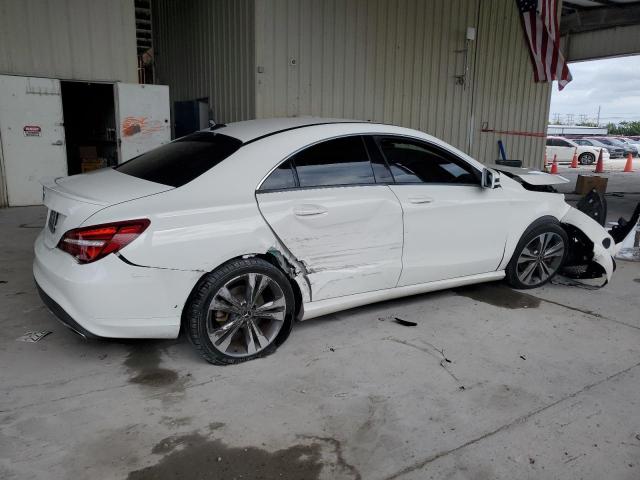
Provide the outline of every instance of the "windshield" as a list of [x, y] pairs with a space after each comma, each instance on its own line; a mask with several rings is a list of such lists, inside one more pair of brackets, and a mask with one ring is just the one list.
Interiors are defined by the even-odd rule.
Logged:
[[164, 145], [138, 156], [114, 168], [119, 172], [153, 182], [175, 187], [179, 187], [193, 180], [227, 158], [241, 147], [242, 142], [235, 138], [224, 135], [207, 132], [198, 132]]

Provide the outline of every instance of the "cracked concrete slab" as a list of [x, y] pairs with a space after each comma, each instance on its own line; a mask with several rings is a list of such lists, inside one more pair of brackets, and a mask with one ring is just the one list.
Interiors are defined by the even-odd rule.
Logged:
[[[41, 305], [30, 276], [31, 246], [37, 232], [45, 216], [42, 208], [0, 209], [0, 366], [0, 479], [134, 478], [250, 478], [360, 479], [583, 478], [640, 478], [640, 417], [638, 413], [640, 363], [639, 264], [621, 262], [610, 286], [594, 291], [558, 285], [520, 293], [496, 283], [428, 294], [364, 307], [297, 324], [289, 340], [271, 357], [232, 367], [215, 367], [203, 362], [184, 338], [173, 341], [84, 341], [64, 329]], [[52, 330], [38, 344], [15, 341], [28, 330]], [[398, 324], [394, 316], [417, 323], [414, 328]]]

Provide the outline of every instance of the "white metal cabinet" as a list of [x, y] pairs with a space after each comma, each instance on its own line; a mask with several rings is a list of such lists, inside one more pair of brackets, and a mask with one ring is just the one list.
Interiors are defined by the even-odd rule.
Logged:
[[59, 80], [30, 77], [0, 75], [0, 138], [9, 206], [31, 205], [42, 204], [42, 187], [38, 180], [44, 177], [59, 177], [67, 174], [67, 165], [60, 84]]
[[169, 87], [164, 85], [145, 85], [121, 83], [115, 83], [115, 91], [119, 147], [119, 162], [121, 163], [161, 145], [171, 141], [170, 111], [169, 96]]
[[395, 287], [402, 268], [402, 210], [396, 197], [385, 184], [365, 186], [320, 188], [263, 193], [257, 193], [259, 207], [266, 220], [286, 246], [308, 269], [313, 301]]
[[485, 189], [471, 185], [423, 184], [398, 184], [390, 186], [400, 201], [404, 212], [404, 235], [403, 270], [398, 286], [404, 286], [494, 271], [498, 266], [503, 255], [507, 234], [508, 223], [504, 220], [509, 205], [502, 189]]

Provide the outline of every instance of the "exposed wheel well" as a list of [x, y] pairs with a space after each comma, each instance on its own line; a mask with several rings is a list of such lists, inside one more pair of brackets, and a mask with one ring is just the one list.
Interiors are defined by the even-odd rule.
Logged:
[[569, 249], [567, 257], [565, 261], [565, 266], [585, 265], [591, 262], [593, 255], [593, 250], [594, 244], [581, 230], [574, 226], [567, 224], [561, 224], [566, 233], [569, 238]]
[[548, 223], [552, 223], [560, 225], [566, 233], [569, 239], [568, 252], [564, 265], [577, 265], [589, 263], [593, 256], [593, 242], [579, 229], [569, 224], [563, 223], [555, 217], [549, 215], [541, 217], [530, 224], [524, 232], [522, 236], [526, 235], [530, 230], [542, 224]]
[[280, 270], [286, 276], [290, 283], [294, 293], [295, 303], [295, 310], [294, 319], [299, 319], [300, 315], [301, 317], [303, 300], [302, 293], [298, 284], [288, 271], [282, 268], [281, 264], [275, 256], [269, 253], [264, 254], [256, 254], [255, 257], [260, 258], [270, 263]]
[[513, 248], [508, 264], [514, 261], [514, 257], [517, 252], [517, 246], [526, 235], [533, 229], [543, 224], [549, 223], [560, 224], [559, 220], [557, 218], [550, 215], [546, 215], [535, 220], [528, 225], [518, 239], [516, 243]]

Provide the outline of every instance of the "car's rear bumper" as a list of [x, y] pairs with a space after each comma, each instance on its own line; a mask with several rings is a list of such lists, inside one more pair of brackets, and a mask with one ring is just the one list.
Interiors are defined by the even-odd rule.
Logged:
[[91, 332], [90, 332], [77, 322], [54, 300], [45, 292], [42, 289], [36, 281], [35, 284], [41, 299], [50, 312], [54, 314], [59, 319], [62, 324], [85, 339], [99, 338]]
[[203, 273], [199, 272], [141, 267], [129, 264], [112, 254], [93, 263], [80, 265], [68, 254], [56, 248], [47, 248], [40, 234], [35, 244], [35, 258], [33, 266], [33, 275], [44, 302], [53, 313], [66, 325], [77, 332], [86, 336], [117, 338], [176, 338], [179, 332], [182, 310], [190, 292]]

